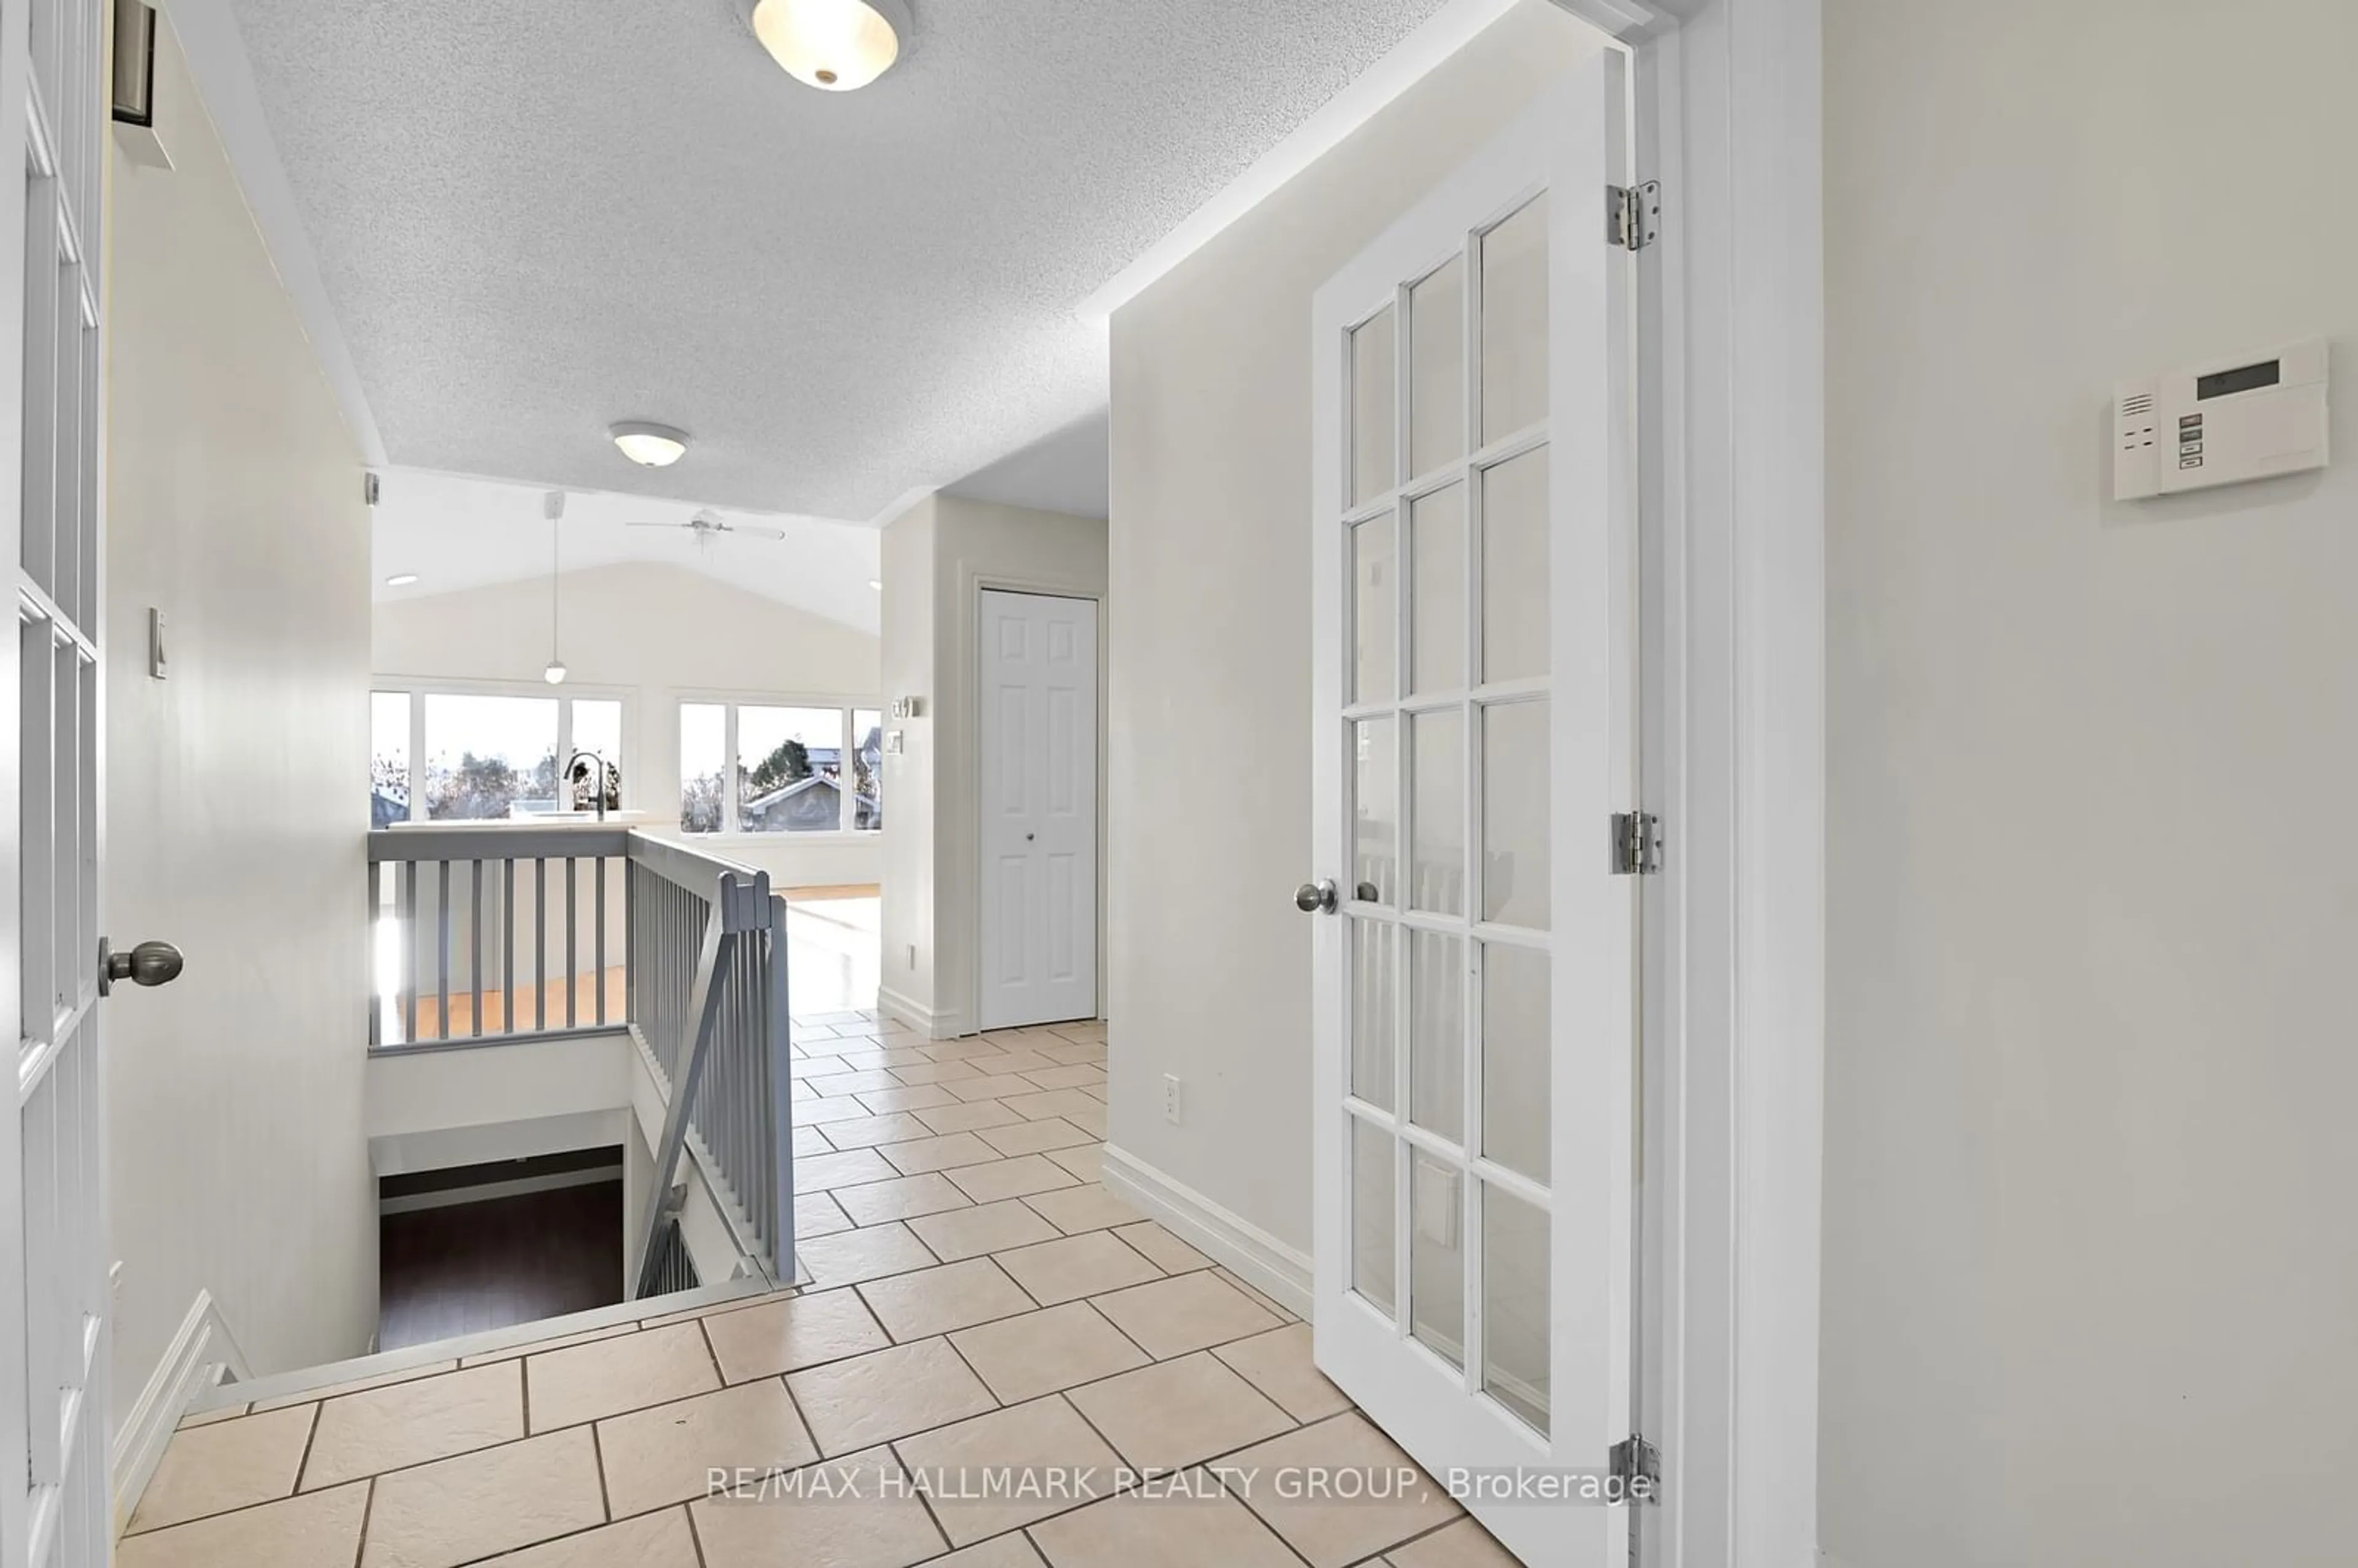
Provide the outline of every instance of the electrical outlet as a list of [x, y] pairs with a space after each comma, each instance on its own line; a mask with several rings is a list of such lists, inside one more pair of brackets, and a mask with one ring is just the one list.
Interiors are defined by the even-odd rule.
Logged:
[[1182, 1122], [1181, 1080], [1176, 1075], [1164, 1075], [1163, 1081], [1163, 1108], [1164, 1120], [1174, 1127]]

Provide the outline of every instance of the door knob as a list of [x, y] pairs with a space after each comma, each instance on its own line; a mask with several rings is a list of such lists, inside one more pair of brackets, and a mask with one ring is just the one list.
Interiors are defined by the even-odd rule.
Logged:
[[1296, 890], [1294, 900], [1297, 908], [1304, 913], [1334, 913], [1338, 903], [1338, 889], [1331, 878], [1301, 884]]
[[127, 980], [144, 988], [167, 984], [181, 974], [185, 961], [178, 947], [168, 942], [153, 940], [140, 943], [127, 952], [115, 952], [107, 938], [100, 939], [99, 988], [101, 995], [109, 994], [114, 983]]

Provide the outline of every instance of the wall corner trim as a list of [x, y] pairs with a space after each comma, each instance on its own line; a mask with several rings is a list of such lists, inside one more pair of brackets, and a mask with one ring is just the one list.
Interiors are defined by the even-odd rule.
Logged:
[[954, 1039], [968, 1033], [963, 1013], [957, 1010], [936, 1011], [925, 1007], [908, 996], [880, 985], [878, 991], [878, 1008], [881, 1012], [910, 1026], [932, 1040]]
[[1190, 1245], [1227, 1267], [1298, 1317], [1308, 1321], [1313, 1309], [1312, 1259], [1189, 1187], [1109, 1142], [1103, 1153], [1102, 1181], [1108, 1190], [1162, 1224]]
[[111, 1458], [117, 1530], [126, 1525], [182, 1417], [200, 1394], [223, 1381], [251, 1381], [251, 1368], [209, 1291], [200, 1290], [114, 1439]]

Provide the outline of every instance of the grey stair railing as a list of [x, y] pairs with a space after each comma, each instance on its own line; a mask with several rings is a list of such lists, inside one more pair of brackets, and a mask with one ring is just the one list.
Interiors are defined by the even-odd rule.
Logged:
[[633, 834], [630, 851], [632, 1005], [635, 1031], [665, 1086], [668, 1101], [645, 1210], [632, 1234], [635, 1296], [661, 1293], [686, 1186], [675, 1183], [683, 1158], [691, 1159], [738, 1238], [739, 1249], [778, 1283], [790, 1282], [794, 1270], [793, 1169], [785, 899], [771, 893], [768, 878], [681, 845]]
[[684, 844], [625, 827], [518, 826], [407, 827], [373, 831], [368, 839], [370, 929], [380, 978], [369, 1007], [370, 1050], [380, 1054], [629, 1031], [667, 1101], [648, 1204], [626, 1236], [635, 1297], [666, 1292], [693, 1271], [678, 1219], [688, 1187], [683, 1160], [702, 1181], [744, 1264], [783, 1284], [795, 1272], [786, 904], [762, 874]]

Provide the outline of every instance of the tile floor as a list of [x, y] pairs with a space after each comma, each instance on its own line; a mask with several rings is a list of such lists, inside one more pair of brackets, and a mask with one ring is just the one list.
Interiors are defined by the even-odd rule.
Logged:
[[865, 1011], [840, 1011], [796, 1022], [799, 1256], [811, 1279], [802, 1289], [500, 1357], [424, 1366], [404, 1379], [193, 1418], [176, 1436], [119, 1545], [119, 1568], [897, 1568], [935, 1562], [946, 1568], [1475, 1568], [1514, 1561], [1426, 1479], [1347, 1504], [1302, 1496], [1277, 1473], [1299, 1465], [1393, 1475], [1409, 1462], [1312, 1367], [1307, 1326], [1097, 1184], [1105, 1114], [1104, 1027], [1085, 1023], [931, 1044]]

